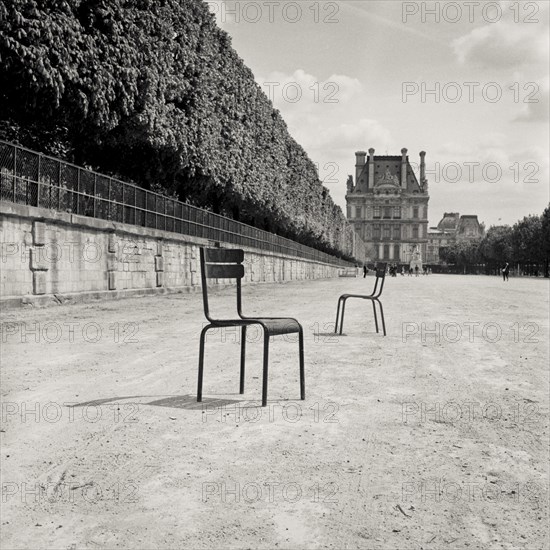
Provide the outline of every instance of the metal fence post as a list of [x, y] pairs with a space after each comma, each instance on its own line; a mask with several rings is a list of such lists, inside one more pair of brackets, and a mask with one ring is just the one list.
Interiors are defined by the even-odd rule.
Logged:
[[[39, 153], [38, 157], [37, 186], [37, 191], [36, 206], [38, 207], [39, 205], [40, 191], [41, 171], [41, 161], [42, 155], [40, 154]], [[27, 201], [28, 203], [28, 198]]]
[[60, 212], [61, 208], [61, 190], [62, 172], [62, 168], [63, 164], [59, 161], [58, 181], [58, 187], [57, 191], [58, 199], [58, 209]]
[[17, 148], [18, 147], [14, 146], [14, 165], [13, 176], [12, 189], [13, 197], [11, 201], [16, 202], [16, 191], [17, 171]]
[[77, 168], [77, 215], [80, 214], [80, 203], [81, 197], [80, 192], [80, 168]]

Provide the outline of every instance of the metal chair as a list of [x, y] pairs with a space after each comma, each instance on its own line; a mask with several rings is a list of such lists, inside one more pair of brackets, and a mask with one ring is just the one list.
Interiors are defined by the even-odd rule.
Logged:
[[383, 308], [379, 299], [382, 293], [386, 272], [387, 263], [378, 263], [376, 269], [376, 279], [373, 291], [370, 295], [346, 294], [341, 295], [338, 301], [335, 328], [335, 333], [338, 333], [338, 324], [340, 327], [339, 334], [342, 335], [346, 302], [347, 298], [356, 298], [368, 300], [372, 301], [376, 330], [379, 334], [379, 328], [376, 307], [377, 302], [380, 308], [383, 332], [384, 336], [386, 336], [386, 332]]
[[[241, 281], [244, 276], [244, 251], [239, 249], [201, 248], [200, 253], [201, 274], [204, 312], [209, 324], [202, 329], [200, 341], [197, 401], [202, 402], [202, 389], [203, 379], [205, 335], [210, 328], [227, 327], [241, 327], [240, 394], [244, 394], [245, 368], [246, 330], [249, 325], [259, 325], [263, 328], [264, 338], [262, 404], [264, 408], [267, 404], [269, 340], [270, 336], [298, 333], [299, 339], [300, 387], [301, 400], [305, 400], [305, 383], [304, 360], [303, 331], [302, 327], [298, 321], [292, 318], [266, 317], [257, 318], [247, 317], [242, 314]], [[236, 279], [237, 313], [238, 318], [218, 320], [211, 318], [209, 308], [207, 278]]]

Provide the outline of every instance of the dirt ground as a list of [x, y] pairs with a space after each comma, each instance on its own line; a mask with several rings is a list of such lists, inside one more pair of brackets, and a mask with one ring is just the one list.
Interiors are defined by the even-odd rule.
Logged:
[[[383, 297], [388, 335], [376, 334], [370, 302], [349, 302], [343, 336], [331, 335], [339, 293], [370, 291], [373, 281], [353, 278], [245, 287], [246, 312], [297, 317], [305, 327], [306, 401], [300, 401], [297, 344], [292, 336], [274, 338], [270, 352], [269, 407], [260, 408], [262, 335], [250, 330], [245, 396], [238, 393], [239, 337], [231, 329], [208, 336], [203, 404], [195, 401], [199, 334], [204, 322], [200, 294], [172, 295], [2, 313], [2, 450], [2, 549], [170, 549], [174, 548], [381, 549], [548, 549], [549, 281], [515, 278], [504, 284], [499, 277], [433, 275], [387, 279]], [[224, 307], [232, 304], [229, 288], [216, 294]]]

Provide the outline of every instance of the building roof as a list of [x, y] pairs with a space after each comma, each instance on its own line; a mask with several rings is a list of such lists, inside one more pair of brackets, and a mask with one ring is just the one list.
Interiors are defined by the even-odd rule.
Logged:
[[458, 227], [459, 222], [460, 218], [460, 214], [451, 212], [449, 213], [446, 212], [441, 220], [438, 224], [437, 228], [442, 231], [450, 231], [454, 232]]
[[423, 192], [407, 157], [406, 189], [401, 188], [401, 167], [402, 157], [395, 155], [373, 156], [374, 172], [374, 182], [370, 182], [370, 158], [367, 157], [366, 161], [355, 183], [354, 193], [373, 193], [377, 187], [386, 190], [406, 191], [412, 193], [416, 192], [419, 193]]
[[464, 215], [460, 217], [459, 224], [457, 228], [457, 234], [462, 236], [473, 237], [481, 236], [484, 233], [479, 223], [477, 215]]

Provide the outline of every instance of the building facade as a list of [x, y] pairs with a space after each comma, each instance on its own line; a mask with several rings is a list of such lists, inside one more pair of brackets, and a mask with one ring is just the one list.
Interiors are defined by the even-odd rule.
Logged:
[[484, 225], [479, 223], [477, 215], [463, 215], [453, 212], [448, 213], [446, 212], [437, 226], [429, 228], [428, 233], [428, 240], [426, 260], [426, 264], [437, 264], [441, 263], [440, 256], [440, 250], [461, 240], [473, 240], [482, 238], [484, 235]]
[[428, 240], [428, 184], [425, 174], [425, 152], [420, 152], [420, 182], [417, 178], [409, 162], [406, 149], [401, 149], [401, 156], [374, 156], [375, 150], [371, 148], [368, 153], [362, 151], [356, 152], [356, 163], [355, 180], [350, 174], [347, 184], [347, 218], [367, 245], [367, 261], [378, 260], [401, 264], [422, 263], [426, 257]]

